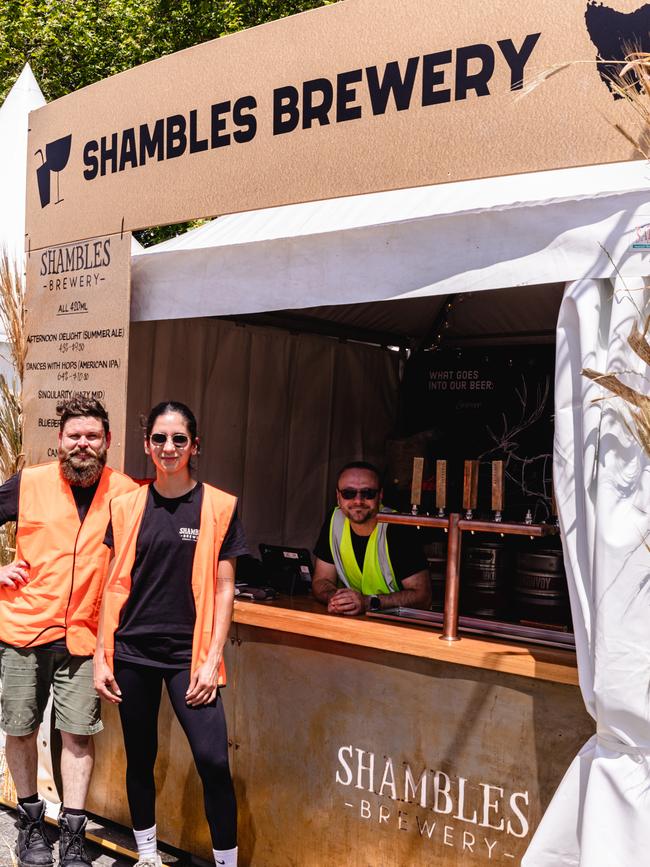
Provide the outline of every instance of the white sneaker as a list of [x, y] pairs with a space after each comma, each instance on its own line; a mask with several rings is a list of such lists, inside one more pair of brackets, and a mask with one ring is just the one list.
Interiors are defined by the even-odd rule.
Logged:
[[161, 859], [158, 855], [148, 855], [139, 859], [138, 861], [133, 867], [163, 867]]

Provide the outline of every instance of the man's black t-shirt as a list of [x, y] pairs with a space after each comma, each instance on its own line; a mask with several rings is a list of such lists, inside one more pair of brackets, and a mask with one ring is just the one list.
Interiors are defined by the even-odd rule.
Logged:
[[[18, 521], [21, 472], [19, 472], [7, 480], [4, 484], [0, 485], [0, 526], [10, 521]], [[83, 522], [87, 514], [99, 484], [99, 480], [93, 485], [88, 487], [70, 486], [75, 501], [80, 522]], [[43, 644], [37, 645], [36, 650], [51, 650], [57, 652], [66, 652], [67, 647], [64, 639], [59, 639]]]
[[[199, 482], [191, 491], [178, 498], [163, 498], [151, 484], [136, 544], [135, 559], [131, 574], [132, 588], [121, 614], [115, 637], [115, 658], [158, 667], [186, 667], [191, 663], [192, 641], [196, 613], [191, 581], [194, 557], [200, 526], [203, 485]], [[219, 553], [219, 560], [235, 558], [248, 553], [242, 525], [234, 514]], [[113, 547], [112, 527], [110, 523], [104, 541], [107, 546]]]
[[[417, 530], [411, 527], [395, 524], [389, 524], [387, 532], [387, 537], [389, 554], [399, 589], [402, 589], [403, 580], [427, 568], [427, 564]], [[325, 562], [333, 564], [334, 560], [331, 551], [329, 538], [331, 517], [330, 513], [322, 528], [313, 551], [315, 556]], [[369, 536], [360, 536], [351, 529], [351, 540], [356, 559], [360, 570], [362, 570]]]

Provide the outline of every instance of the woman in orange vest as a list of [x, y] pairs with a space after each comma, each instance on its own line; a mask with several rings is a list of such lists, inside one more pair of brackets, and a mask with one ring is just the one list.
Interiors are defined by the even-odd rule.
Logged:
[[127, 761], [126, 788], [139, 855], [138, 867], [160, 867], [156, 844], [154, 764], [157, 750], [157, 722], [163, 680], [175, 713], [188, 738], [202, 783], [216, 866], [235, 867], [237, 860], [236, 831], [236, 803], [228, 762], [226, 724], [218, 687], [225, 685], [223, 650], [232, 617], [235, 559], [248, 551], [236, 511], [236, 497], [193, 479], [190, 459], [200, 451], [196, 420], [188, 406], [170, 400], [153, 407], [146, 422], [144, 447], [157, 469], [155, 482], [129, 494], [115, 498], [111, 505], [111, 520], [104, 543], [115, 550], [104, 594], [95, 665], [95, 687], [103, 699], [119, 705]]

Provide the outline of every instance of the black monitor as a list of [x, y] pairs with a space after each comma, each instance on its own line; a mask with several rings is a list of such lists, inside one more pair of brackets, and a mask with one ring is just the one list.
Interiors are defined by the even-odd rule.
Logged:
[[273, 545], [261, 543], [259, 546], [263, 567], [265, 582], [280, 592], [292, 595], [308, 594], [311, 590], [312, 564], [310, 554], [307, 549]]

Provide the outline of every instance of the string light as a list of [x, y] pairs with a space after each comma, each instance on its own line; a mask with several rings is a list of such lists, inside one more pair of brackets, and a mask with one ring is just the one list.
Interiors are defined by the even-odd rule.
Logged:
[[435, 351], [440, 349], [444, 332], [448, 330], [451, 326], [450, 318], [455, 307], [464, 300], [465, 296], [462, 294], [454, 296], [444, 304], [439, 313], [437, 321], [434, 324], [435, 336], [426, 351]]

